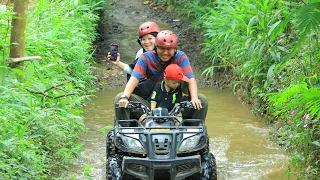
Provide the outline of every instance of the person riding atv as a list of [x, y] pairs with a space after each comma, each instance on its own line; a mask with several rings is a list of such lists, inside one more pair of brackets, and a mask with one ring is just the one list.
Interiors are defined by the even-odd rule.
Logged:
[[[205, 121], [208, 108], [208, 102], [206, 97], [202, 94], [198, 93], [198, 89], [195, 77], [187, 55], [182, 51], [177, 49], [178, 47], [178, 40], [176, 35], [174, 32], [167, 30], [163, 30], [158, 33], [155, 40], [156, 47], [155, 50], [146, 52], [139, 57], [128, 82], [123, 92], [119, 93], [114, 100], [115, 105], [118, 103], [125, 107], [127, 107], [129, 101], [138, 101], [149, 107], [150, 107], [150, 100], [154, 87], [162, 81], [164, 77], [164, 69], [171, 64], [175, 64], [181, 68], [184, 75], [189, 79], [188, 83], [184, 82], [181, 85], [183, 96], [191, 102], [196, 109], [184, 114], [188, 114], [188, 118], [199, 119]], [[143, 113], [127, 108], [115, 109], [115, 120], [123, 120], [133, 118], [131, 117], [139, 118]], [[134, 91], [139, 88], [139, 91]]]
[[[111, 180], [130, 179], [135, 178], [148, 180], [161, 179], [190, 179], [213, 180], [217, 179], [216, 165], [215, 158], [209, 150], [209, 140], [204, 121], [200, 119], [180, 119], [175, 116], [184, 111], [194, 108], [190, 101], [184, 101], [176, 104], [170, 112], [165, 108], [155, 108], [150, 112], [149, 108], [142, 103], [130, 101], [127, 107], [134, 111], [137, 110], [143, 111], [147, 115], [144, 127], [137, 119], [117, 120], [116, 119], [114, 129], [110, 130], [107, 137], [107, 148], [106, 179]], [[178, 126], [174, 125], [176, 121], [180, 122]], [[116, 108], [125, 108], [118, 105]]]

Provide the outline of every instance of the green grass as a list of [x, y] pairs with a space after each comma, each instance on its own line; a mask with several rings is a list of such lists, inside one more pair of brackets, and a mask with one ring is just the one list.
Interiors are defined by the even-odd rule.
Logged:
[[235, 92], [244, 92], [239, 96], [244, 96], [252, 106], [254, 114], [266, 117], [274, 128], [274, 137], [292, 153], [289, 162], [290, 166], [297, 169], [299, 179], [315, 179], [320, 168], [319, 144], [320, 140], [319, 129], [320, 107], [319, 93], [320, 55], [319, 37], [320, 17], [320, 0], [304, 2], [300, 1], [240, 0], [191, 1], [179, 0], [153, 0], [157, 3], [176, 7], [175, 12], [181, 13], [192, 21], [193, 26], [201, 31], [205, 38], [204, 47], [202, 54], [207, 58], [206, 63], [211, 65], [203, 71], [202, 76], [214, 76], [222, 72], [231, 75], [231, 89]]
[[106, 6], [105, 1], [71, 1], [63, 0], [59, 1], [39, 0], [37, 4], [31, 7], [28, 12], [28, 17], [26, 47], [26, 56], [41, 56], [43, 60], [24, 62], [24, 68], [10, 68], [5, 61], [9, 53], [10, 22], [12, 15], [10, 7], [0, 10], [0, 21], [1, 25], [0, 36], [0, 56], [1, 60], [0, 73], [0, 158], [0, 176], [5, 179], [46, 179], [54, 177], [59, 178], [61, 172], [67, 169], [71, 160], [80, 155], [81, 147], [78, 141], [79, 134], [86, 130], [83, 123], [82, 110], [91, 95], [95, 90], [94, 84], [95, 78], [90, 68], [94, 65], [92, 54], [94, 50], [92, 42], [96, 36], [95, 29], [99, 19], [96, 11]]

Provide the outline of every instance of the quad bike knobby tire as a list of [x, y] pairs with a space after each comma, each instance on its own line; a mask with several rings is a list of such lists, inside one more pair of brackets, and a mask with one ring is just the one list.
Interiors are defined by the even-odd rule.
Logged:
[[204, 154], [203, 152], [201, 167], [202, 165], [201, 180], [217, 180], [217, 176], [216, 163], [215, 158], [212, 153], [208, 152], [205, 152]]
[[106, 153], [107, 160], [110, 155], [114, 155], [116, 153], [116, 149], [115, 145], [113, 141], [114, 135], [114, 131], [112, 130], [110, 130], [107, 135], [106, 144], [106, 149], [107, 155]]
[[108, 157], [106, 164], [107, 168], [106, 169], [106, 179], [109, 180], [121, 180], [123, 179], [122, 174], [122, 160], [123, 156], [121, 155], [119, 155], [115, 154], [117, 155], [112, 155]]
[[[201, 163], [202, 171], [192, 176], [191, 177], [192, 180], [217, 180], [217, 172], [216, 161], [214, 155], [210, 152], [209, 145], [209, 138], [207, 138], [207, 146], [206, 146], [201, 154]], [[190, 179], [188, 178], [187, 178], [188, 180]]]
[[108, 132], [106, 144], [107, 145], [106, 149], [106, 180], [131, 180], [132, 177], [128, 175], [123, 175], [122, 172], [122, 165], [123, 155], [119, 154], [116, 154], [120, 152], [115, 146], [114, 141], [114, 132], [115, 131], [111, 130]]
[[122, 178], [122, 168], [121, 170], [122, 158], [124, 158], [120, 155], [115, 154], [116, 150], [116, 148], [114, 142], [113, 143], [114, 132], [115, 131], [111, 130], [108, 132], [106, 144], [107, 145], [106, 150], [106, 179], [109, 180], [121, 180]]

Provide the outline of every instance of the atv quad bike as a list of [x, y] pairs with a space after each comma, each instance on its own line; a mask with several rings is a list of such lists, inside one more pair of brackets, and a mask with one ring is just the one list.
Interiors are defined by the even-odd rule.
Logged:
[[[114, 129], [109, 132], [107, 138], [107, 155], [106, 172], [107, 180], [134, 179], [152, 180], [157, 179], [169, 179], [174, 180], [187, 179], [216, 180], [217, 178], [215, 157], [209, 151], [209, 144], [207, 131], [203, 121], [199, 119], [179, 119], [176, 115], [185, 110], [193, 108], [192, 104], [188, 101], [184, 101], [175, 106], [171, 112], [164, 108], [156, 108], [147, 116], [145, 126], [144, 126], [135, 119], [123, 120], [116, 120]], [[128, 108], [139, 109], [139, 108], [148, 114], [150, 109], [140, 102], [130, 102]], [[179, 121], [179, 126], [174, 124]]]

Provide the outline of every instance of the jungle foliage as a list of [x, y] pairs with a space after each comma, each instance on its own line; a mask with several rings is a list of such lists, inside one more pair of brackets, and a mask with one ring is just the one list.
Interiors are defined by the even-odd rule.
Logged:
[[319, 78], [320, 48], [319, 43], [320, 31], [320, 0], [303, 1], [267, 0], [233, 0], [229, 1], [223, 0], [196, 1], [184, 0], [153, 0], [158, 3], [175, 6], [180, 13], [187, 14], [189, 19], [192, 19], [195, 28], [201, 29], [205, 39], [203, 52], [207, 58], [208, 67], [201, 74], [208, 76], [215, 76], [218, 72], [222, 72], [233, 75], [231, 87], [235, 93], [245, 98], [252, 105], [254, 113], [266, 117], [274, 129], [274, 133], [285, 149], [291, 151], [290, 166], [299, 170], [298, 177], [302, 179], [317, 179], [320, 168], [320, 136], [319, 132], [320, 104], [320, 82]]
[[82, 110], [89, 97], [95, 90], [94, 84], [95, 78], [90, 68], [94, 65], [92, 58], [92, 54], [94, 50], [92, 43], [96, 36], [95, 29], [99, 19], [96, 11], [106, 6], [105, 1], [83, 0], [72, 1], [68, 0], [53, 1], [49, 0], [30, 1], [28, 13], [28, 21], [26, 33], [26, 56], [41, 56], [43, 60], [24, 62], [24, 68], [12, 68], [6, 61], [9, 55], [10, 29], [11, 20], [13, 15], [11, 6], [0, 5], [0, 115], [0, 177], [4, 179], [45, 179], [59, 177], [61, 172], [67, 168], [71, 160], [80, 153], [81, 147], [77, 142], [80, 133], [85, 131], [82, 114]]

